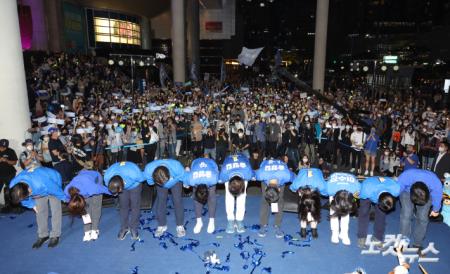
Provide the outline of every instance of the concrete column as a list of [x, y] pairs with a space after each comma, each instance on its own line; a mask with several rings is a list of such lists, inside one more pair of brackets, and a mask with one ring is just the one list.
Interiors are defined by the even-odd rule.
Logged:
[[63, 40], [63, 26], [61, 0], [45, 0], [46, 26], [47, 24], [49, 50], [52, 52], [59, 52], [64, 49]]
[[[197, 74], [200, 74], [199, 67], [200, 69], [200, 52], [199, 48], [200, 38], [200, 28], [199, 5], [199, 0], [188, 0], [187, 3], [188, 28], [188, 52], [189, 68], [193, 64], [195, 64]], [[196, 75], [199, 77], [201, 75]]]
[[149, 20], [146, 16], [142, 16], [141, 19], [141, 25], [140, 23], [141, 31], [141, 43], [142, 49], [148, 50], [152, 47], [151, 46], [150, 25]]
[[0, 108], [2, 120], [0, 118], [0, 138], [4, 138], [10, 140], [10, 147], [16, 150], [17, 155], [22, 151], [21, 144], [24, 140], [26, 135], [26, 131], [30, 126], [30, 119], [23, 58], [16, 0], [1, 0], [0, 5], [0, 35], [6, 42], [2, 44], [0, 51], [0, 59], [3, 63], [0, 67]]
[[172, 40], [172, 54], [173, 66], [174, 82], [185, 82], [185, 73], [186, 68], [185, 61], [185, 16], [184, 0], [171, 0], [172, 24], [171, 38]]
[[313, 74], [313, 89], [317, 90], [324, 91], [325, 69], [326, 59], [327, 37], [328, 10], [329, 8], [329, 0], [317, 0], [316, 20], [315, 37], [314, 61]]

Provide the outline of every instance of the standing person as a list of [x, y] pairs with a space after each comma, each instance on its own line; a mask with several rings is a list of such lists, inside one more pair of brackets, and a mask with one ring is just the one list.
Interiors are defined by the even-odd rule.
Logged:
[[20, 164], [23, 169], [28, 169], [33, 167], [37, 167], [41, 166], [41, 161], [44, 161], [43, 157], [38, 154], [34, 147], [34, 143], [31, 139], [27, 139], [22, 145], [25, 149], [20, 155]]
[[291, 191], [298, 193], [299, 197], [299, 209], [298, 213], [299, 217], [301, 230], [300, 234], [302, 238], [306, 238], [307, 232], [307, 224], [310, 223], [313, 238], [318, 238], [317, 226], [320, 221], [321, 213], [321, 208], [320, 195], [326, 193], [326, 182], [324, 179], [322, 171], [316, 168], [304, 168], [299, 171], [298, 175], [294, 180], [290, 187]]
[[371, 163], [370, 172], [370, 176], [373, 176], [374, 174], [377, 153], [378, 149], [379, 137], [376, 132], [376, 128], [372, 127], [370, 133], [365, 142], [364, 148], [365, 156], [365, 169], [364, 176], [368, 176], [369, 174], [369, 166]]
[[238, 129], [238, 131], [237, 136], [234, 137], [232, 141], [232, 145], [233, 151], [237, 153], [241, 153], [247, 157], [248, 159], [249, 155], [249, 150], [250, 144], [249, 139], [244, 133], [243, 129]]
[[208, 127], [207, 129], [207, 133], [204, 138], [203, 140], [204, 150], [204, 154], [205, 156], [214, 160], [216, 159], [216, 137], [211, 127]]
[[[61, 222], [62, 216], [61, 201], [65, 201], [66, 197], [62, 189], [62, 184], [61, 177], [58, 172], [52, 169], [43, 167], [39, 167], [21, 171], [10, 183], [11, 191], [11, 200], [14, 205], [20, 203], [25, 207], [32, 209], [36, 212], [36, 219], [38, 231], [38, 240], [32, 245], [33, 249], [40, 248], [45, 242], [49, 240], [48, 247], [54, 247], [58, 245], [61, 234]], [[50, 235], [48, 229], [49, 203], [51, 212], [51, 228]]]
[[[9, 141], [5, 139], [1, 139], [0, 142], [0, 193], [4, 186], [8, 188], [10, 181], [14, 178], [16, 174], [16, 170], [14, 166], [16, 165], [18, 160], [16, 152], [13, 149], [9, 148]], [[5, 195], [6, 208], [8, 208], [8, 197]]]
[[358, 246], [362, 249], [366, 248], [365, 243], [367, 235], [369, 222], [370, 209], [374, 204], [375, 214], [374, 236], [371, 240], [382, 245], [384, 238], [386, 214], [395, 208], [395, 198], [400, 194], [400, 187], [399, 183], [392, 179], [387, 177], [377, 177], [371, 177], [364, 180], [361, 185], [361, 190], [359, 196], [360, 200], [360, 204], [358, 212]]
[[309, 117], [305, 117], [305, 121], [304, 125], [302, 129], [302, 138], [303, 142], [302, 147], [304, 147], [304, 154], [306, 154], [310, 160], [311, 163], [314, 163], [316, 160], [316, 156], [315, 141], [316, 143], [315, 136], [315, 131], [314, 127], [311, 126], [311, 122], [309, 121]]
[[352, 132], [351, 131], [351, 126], [347, 124], [346, 124], [342, 130], [341, 131], [340, 151], [341, 153], [341, 166], [345, 168], [349, 168], [350, 164], [351, 143], [350, 137]]
[[[222, 166], [219, 177], [219, 181], [225, 183], [225, 202], [228, 224], [227, 223], [226, 233], [233, 234], [235, 230], [239, 233], [245, 233], [245, 228], [243, 222], [245, 213], [246, 193], [246, 189], [249, 181], [253, 178], [254, 174], [249, 161], [243, 154], [235, 154], [226, 157]], [[235, 210], [235, 205], [236, 207], [236, 213]]]
[[92, 166], [89, 162], [83, 170], [79, 172], [77, 176], [73, 178], [71, 182], [65, 187], [64, 192], [68, 201], [68, 208], [70, 213], [74, 216], [83, 216], [84, 228], [84, 235], [83, 240], [84, 242], [98, 239], [99, 233], [99, 223], [101, 215], [102, 202], [103, 194], [111, 194], [103, 184], [103, 179], [100, 173], [96, 171], [90, 170]]
[[203, 127], [201, 123], [200, 123], [197, 115], [193, 115], [193, 121], [191, 125], [191, 129], [192, 147], [193, 154], [195, 158], [201, 157], [203, 153], [202, 144], [202, 135]]
[[113, 195], [119, 195], [119, 208], [121, 227], [118, 236], [118, 240], [124, 240], [127, 234], [131, 232], [131, 236], [134, 241], [139, 239], [138, 229], [140, 213], [141, 199], [142, 185], [141, 183], [145, 181], [144, 175], [138, 166], [131, 162], [119, 162], [110, 166], [105, 172], [104, 177], [105, 184]]
[[154, 122], [154, 126], [158, 135], [157, 150], [157, 159], [162, 159], [164, 156], [166, 146], [167, 142], [167, 138], [165, 129], [163, 124], [159, 118], [155, 118]]
[[283, 145], [286, 149], [286, 153], [288, 156], [289, 160], [293, 162], [294, 163], [298, 163], [300, 158], [298, 150], [299, 142], [298, 132], [295, 128], [294, 124], [288, 124], [286, 130], [283, 134], [282, 137], [283, 141]]
[[304, 155], [303, 156], [301, 162], [298, 163], [298, 167], [297, 170], [299, 171], [304, 168], [310, 168], [311, 166], [311, 164], [309, 160], [309, 158], [306, 154]]
[[362, 150], [366, 139], [366, 134], [363, 132], [362, 127], [358, 126], [354, 126], [350, 138], [352, 145], [351, 144], [352, 150], [352, 167], [350, 171], [352, 173], [356, 171], [359, 175], [361, 172]]
[[209, 221], [207, 229], [207, 233], [212, 234], [215, 229], [216, 196], [216, 186], [219, 176], [219, 172], [217, 164], [213, 160], [205, 158], [198, 158], [193, 161], [190, 168], [190, 171], [185, 174], [184, 184], [194, 187], [194, 205], [196, 220], [196, 224], [193, 230], [194, 234], [199, 234], [203, 226], [202, 217], [202, 208], [207, 202], [208, 206]]
[[406, 151], [403, 154], [403, 156], [400, 161], [404, 171], [408, 170], [409, 169], [415, 169], [419, 168], [419, 158], [417, 154], [415, 152], [413, 145], [407, 145]]
[[[409, 238], [413, 237], [413, 247], [417, 248], [420, 256], [423, 246], [423, 242], [429, 221], [429, 217], [437, 217], [439, 214], [443, 192], [442, 184], [436, 174], [430, 171], [419, 169], [410, 169], [405, 171], [399, 176], [398, 181], [400, 185], [400, 201], [401, 205], [400, 220], [400, 233], [404, 236]], [[414, 216], [415, 221], [414, 228], [411, 236], [411, 221]]]
[[59, 156], [60, 153], [66, 152], [66, 150], [63, 144], [59, 138], [60, 134], [59, 130], [56, 128], [50, 128], [48, 131], [50, 135], [48, 146], [52, 160], [53, 167], [54, 166], [60, 161]]
[[147, 126], [143, 128], [141, 133], [143, 138], [143, 142], [145, 143], [145, 147], [144, 147], [146, 158], [146, 162], [148, 163], [154, 160], [156, 155], [157, 145], [159, 138], [155, 128], [152, 121], [147, 122]]
[[431, 169], [441, 180], [445, 180], [444, 175], [446, 173], [450, 173], [450, 154], [448, 153], [449, 149], [449, 144], [445, 141], [441, 141], [438, 150], [439, 152], [432, 164]]
[[216, 137], [216, 161], [218, 164], [222, 164], [226, 156], [228, 148], [229, 142], [228, 134], [227, 134], [225, 129], [224, 127], [220, 127]]
[[271, 208], [271, 212], [275, 214], [275, 221], [274, 226], [276, 238], [281, 238], [285, 235], [281, 229], [281, 225], [283, 213], [284, 201], [284, 187], [286, 183], [293, 181], [295, 174], [289, 170], [288, 165], [280, 160], [274, 160], [264, 160], [257, 171], [255, 172], [257, 181], [261, 181], [261, 187], [263, 195], [263, 199], [261, 199], [260, 208], [260, 225], [261, 227], [258, 233], [259, 237], [265, 237], [267, 232], [269, 212], [269, 208]]
[[176, 133], [177, 133], [176, 129], [176, 125], [173, 119], [172, 118], [168, 118], [167, 121], [167, 126], [166, 128], [167, 132], [166, 132], [168, 148], [168, 152], [169, 158], [174, 159], [176, 159], [176, 150], [177, 140]]
[[256, 146], [261, 152], [263, 156], [265, 154], [266, 140], [266, 124], [265, 122], [261, 120], [259, 116], [256, 116], [253, 130], [254, 134], [253, 137], [253, 141], [256, 145]]
[[184, 226], [184, 209], [182, 201], [182, 194], [183, 190], [182, 181], [184, 179], [185, 173], [183, 166], [179, 161], [171, 159], [159, 159], [161, 160], [156, 160], [146, 165], [144, 172], [145, 177], [149, 185], [156, 185], [157, 194], [156, 211], [158, 226], [154, 236], [158, 237], [162, 236], [167, 230], [167, 222], [166, 218], [167, 212], [167, 200], [169, 189], [171, 192], [175, 210], [176, 222], [177, 228], [176, 226], [177, 237], [184, 237], [186, 234]]
[[281, 139], [281, 133], [282, 135], [280, 124], [279, 126], [276, 122], [276, 118], [275, 114], [270, 116], [270, 121], [267, 126], [266, 128], [267, 144], [266, 148], [267, 152], [267, 156], [275, 158], [277, 153], [277, 146]]
[[338, 244], [340, 239], [344, 245], [348, 245], [352, 244], [348, 235], [350, 217], [350, 213], [356, 209], [356, 204], [354, 201], [354, 196], [358, 194], [360, 190], [360, 184], [356, 177], [353, 174], [336, 172], [336, 173], [331, 174], [330, 178], [327, 183], [326, 188], [327, 195], [329, 196], [330, 202], [330, 225], [332, 234], [331, 238], [331, 242], [337, 244]]

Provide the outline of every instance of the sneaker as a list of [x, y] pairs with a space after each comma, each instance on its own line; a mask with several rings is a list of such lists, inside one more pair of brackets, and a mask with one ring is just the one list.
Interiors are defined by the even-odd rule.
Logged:
[[48, 247], [51, 248], [56, 247], [58, 245], [59, 241], [59, 237], [53, 237], [49, 239], [49, 242]]
[[131, 230], [131, 237], [133, 241], [139, 240], [139, 235], [137, 230]]
[[196, 234], [200, 233], [203, 225], [201, 218], [198, 218], [196, 224], [193, 229], [193, 233]]
[[99, 230], [92, 230], [91, 233], [91, 240], [95, 241], [96, 240], [98, 239], [99, 234]]
[[284, 237], [284, 233], [279, 226], [274, 226], [275, 230], [275, 237], [279, 239], [279, 238], [283, 238]]
[[352, 174], [355, 170], [355, 168], [351, 168], [350, 171]]
[[155, 233], [155, 237], [161, 237], [167, 230], [167, 226], [158, 226], [156, 231]]
[[185, 228], [182, 226], [178, 226], [176, 227], [177, 237], [180, 238], [181, 238], [185, 236], [186, 235]]
[[87, 242], [91, 240], [92, 239], [91, 235], [91, 231], [87, 231], [84, 233], [83, 242]]
[[339, 237], [342, 241], [343, 244], [348, 246], [349, 244], [350, 246], [351, 242], [348, 236], [349, 235], [339, 235]]
[[365, 245], [366, 239], [364, 238], [358, 238], [358, 247], [361, 249], [365, 249], [367, 248], [366, 243]]
[[124, 240], [126, 236], [130, 231], [127, 229], [123, 229], [119, 232], [118, 237], [119, 240]]
[[245, 228], [243, 222], [244, 221], [236, 221], [236, 229], [237, 233], [243, 233], [245, 232]]
[[374, 172], [372, 171], [370, 171], [370, 176], [374, 176]]
[[318, 233], [317, 228], [316, 229], [312, 229], [311, 233], [312, 231], [312, 236], [315, 240], [316, 239], [318, 238]]
[[263, 227], [262, 225], [258, 232], [258, 236], [261, 237], [265, 237], [267, 232], [267, 225], [264, 225]]
[[301, 228], [300, 233], [301, 238], [306, 238], [307, 234], [307, 232], [306, 228]]
[[49, 238], [48, 236], [46, 237], [38, 238], [34, 244], [32, 246], [33, 249], [37, 249], [41, 247], [42, 245], [43, 244], [50, 239]]
[[332, 243], [337, 244], [339, 243], [339, 235], [336, 233], [332, 233], [331, 240]]
[[364, 173], [364, 176], [368, 176], [369, 172], [367, 169]]
[[227, 224], [226, 231], [226, 233], [231, 234], [233, 234], [235, 231], [235, 226], [234, 221], [229, 220]]
[[215, 231], [215, 223], [214, 218], [210, 218], [209, 221], [207, 229], [207, 233], [211, 234], [212, 233]]

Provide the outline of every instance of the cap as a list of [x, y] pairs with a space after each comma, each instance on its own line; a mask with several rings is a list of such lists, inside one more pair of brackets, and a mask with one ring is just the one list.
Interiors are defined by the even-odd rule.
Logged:
[[34, 142], [30, 139], [26, 139], [22, 144], [22, 146], [26, 146], [28, 144], [34, 144]]
[[48, 128], [48, 133], [51, 134], [52, 133], [60, 131], [58, 129], [58, 128], [53, 127], [49, 129]]
[[0, 142], [0, 147], [6, 147], [6, 149], [9, 145], [9, 141], [6, 139], [1, 139]]

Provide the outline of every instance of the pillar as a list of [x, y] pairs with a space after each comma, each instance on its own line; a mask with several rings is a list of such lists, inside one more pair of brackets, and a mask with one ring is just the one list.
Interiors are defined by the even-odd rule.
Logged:
[[2, 0], [0, 3], [0, 35], [6, 42], [2, 43], [0, 51], [0, 59], [3, 63], [0, 67], [0, 107], [2, 120], [0, 118], [0, 138], [4, 138], [10, 140], [10, 147], [16, 150], [17, 155], [22, 151], [21, 144], [24, 140], [26, 135], [26, 131], [30, 126], [30, 118], [23, 57], [21, 43], [19, 23], [16, 0]]
[[328, 11], [329, 7], [329, 0], [317, 0], [316, 18], [315, 39], [314, 56], [313, 79], [313, 89], [317, 90], [324, 91], [325, 69], [326, 58], [327, 36]]
[[63, 26], [61, 0], [44, 0], [45, 4], [46, 19], [46, 23], [48, 34], [48, 44], [50, 52], [60, 52], [64, 49], [63, 40]]
[[150, 29], [150, 25], [149, 20], [146, 16], [142, 16], [141, 19], [141, 25], [140, 23], [141, 31], [141, 43], [142, 49], [149, 50], [151, 47]]
[[199, 48], [200, 38], [200, 27], [199, 6], [199, 0], [187, 0], [187, 12], [189, 20], [188, 21], [188, 53], [189, 67], [193, 64], [195, 64], [196, 69], [194, 70], [198, 73], [197, 77], [200, 77], [200, 70], [199, 72], [200, 64], [200, 52]]
[[174, 83], [184, 83], [185, 81], [185, 31], [185, 17], [184, 0], [171, 0], [172, 29], [171, 33], [172, 43], [172, 53], [173, 67]]

